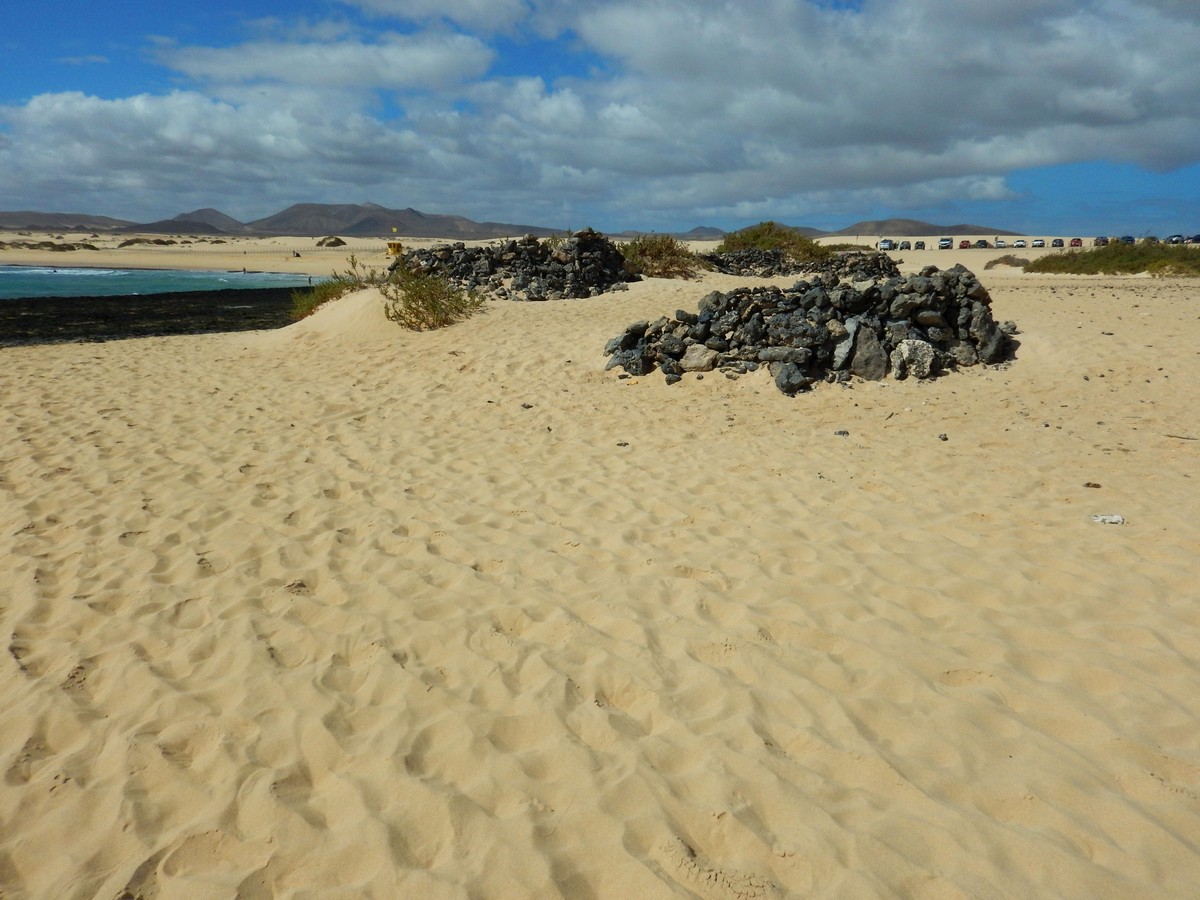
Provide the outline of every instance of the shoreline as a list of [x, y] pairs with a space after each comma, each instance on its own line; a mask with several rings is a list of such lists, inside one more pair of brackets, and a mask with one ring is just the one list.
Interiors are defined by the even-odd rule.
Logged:
[[0, 268], [17, 268], [28, 269], [32, 268], [67, 269], [77, 270], [82, 269], [132, 271], [211, 272], [225, 272], [229, 274], [268, 274], [293, 275], [293, 273], [276, 269], [252, 269], [246, 268], [216, 269], [170, 266], [166, 265], [148, 266], [133, 266], [129, 265], [113, 266], [54, 264], [46, 262], [28, 262], [12, 263], [0, 262]]

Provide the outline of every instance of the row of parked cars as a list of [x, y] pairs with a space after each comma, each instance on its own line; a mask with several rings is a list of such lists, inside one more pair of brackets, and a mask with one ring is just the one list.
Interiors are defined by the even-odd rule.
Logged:
[[[977, 239], [973, 242], [968, 239], [961, 239], [957, 245], [958, 249], [1001, 249], [1010, 247], [1005, 238], [997, 238], [993, 244], [985, 239]], [[920, 240], [913, 242], [906, 240], [897, 242], [886, 238], [879, 241], [879, 250], [926, 250], [926, 242]], [[1126, 244], [1133, 244], [1138, 242], [1133, 236], [1127, 235], [1117, 238], [1099, 236], [1092, 239], [1092, 246], [1097, 247], [1105, 246], [1114, 241]], [[1046, 248], [1046, 240], [1039, 238], [1028, 241], [1022, 237], [1012, 241], [1011, 247], [1015, 249], [1034, 248]], [[1050, 241], [1050, 248], [1082, 248], [1085, 240], [1076, 237], [1066, 241], [1061, 238], [1055, 238]], [[1163, 243], [1174, 244], [1200, 244], [1200, 234], [1189, 236], [1177, 234], [1164, 239]], [[952, 249], [956, 246], [952, 238], [944, 237], [938, 240], [938, 249]], [[1143, 243], [1159, 243], [1159, 238], [1151, 236], [1142, 238]]]

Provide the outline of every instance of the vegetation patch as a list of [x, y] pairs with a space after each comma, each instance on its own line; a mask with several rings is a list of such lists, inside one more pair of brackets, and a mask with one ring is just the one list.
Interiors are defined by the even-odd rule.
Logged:
[[398, 269], [390, 280], [380, 285], [385, 301], [385, 312], [388, 319], [406, 328], [421, 331], [441, 328], [469, 318], [484, 308], [485, 299], [473, 291], [463, 291], [453, 286], [445, 277], [435, 274], [416, 274]]
[[820, 245], [813, 240], [800, 233], [797, 229], [770, 221], [766, 221], [726, 235], [723, 241], [716, 249], [716, 253], [731, 253], [744, 250], [754, 250], [781, 251], [791, 259], [802, 262], [809, 261], [818, 261], [829, 258], [835, 252], [831, 249]]
[[628, 274], [662, 278], [694, 278], [699, 269], [710, 268], [708, 264], [702, 260], [682, 242], [668, 235], [642, 235], [629, 242], [619, 244], [618, 247], [625, 259], [625, 267]]
[[984, 269], [987, 270], [1000, 265], [1015, 267], [1026, 267], [1031, 263], [1028, 259], [1016, 256], [1012, 254], [1007, 254], [990, 260], [985, 264]]
[[1190, 246], [1149, 243], [1133, 244], [1111, 243], [1106, 246], [1082, 251], [1078, 250], [1046, 255], [1024, 266], [1025, 272], [1068, 274], [1132, 274], [1144, 272], [1158, 276], [1200, 276], [1200, 252]]
[[297, 321], [312, 314], [323, 305], [347, 294], [371, 286], [381, 285], [386, 281], [387, 275], [373, 268], [360, 266], [355, 256], [351, 255], [348, 260], [350, 268], [340, 273], [334, 272], [329, 279], [310, 288], [298, 289], [292, 292], [292, 319]]

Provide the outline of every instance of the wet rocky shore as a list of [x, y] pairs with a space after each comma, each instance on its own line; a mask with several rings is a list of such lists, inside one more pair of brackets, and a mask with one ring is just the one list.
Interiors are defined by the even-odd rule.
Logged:
[[71, 341], [103, 341], [137, 337], [275, 329], [291, 324], [292, 294], [299, 288], [263, 288], [259, 289], [233, 289], [121, 296], [49, 297], [0, 300], [0, 346]]

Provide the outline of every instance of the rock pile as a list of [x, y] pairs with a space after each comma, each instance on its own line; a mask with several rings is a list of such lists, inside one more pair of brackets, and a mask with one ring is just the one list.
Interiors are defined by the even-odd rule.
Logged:
[[678, 309], [674, 318], [634, 323], [607, 344], [604, 353], [611, 357], [607, 369], [619, 366], [632, 375], [643, 375], [661, 367], [670, 384], [679, 381], [684, 373], [722, 369], [732, 376], [768, 366], [780, 390], [791, 395], [819, 380], [840, 381], [854, 375], [869, 380], [881, 380], [890, 369], [894, 377], [929, 377], [946, 368], [1000, 362], [1008, 356], [1013, 325], [998, 326], [992, 317], [989, 293], [971, 272], [959, 265], [943, 272], [930, 265], [916, 275], [843, 281], [833, 274], [819, 273], [788, 288], [743, 286], [727, 293], [712, 292], [700, 301], [697, 314]]
[[900, 271], [896, 263], [888, 254], [880, 252], [852, 252], [836, 255], [826, 260], [809, 264], [807, 271], [854, 282], [876, 279], [899, 277]]
[[701, 258], [719, 272], [738, 276], [771, 277], [818, 272], [856, 281], [874, 278], [898, 276], [900, 270], [888, 254], [877, 252], [860, 252], [840, 253], [819, 261], [798, 261], [789, 257], [781, 250], [747, 249], [729, 252], [702, 254]]
[[812, 263], [801, 263], [789, 257], [781, 250], [747, 249], [727, 252], [700, 254], [700, 258], [710, 265], [713, 269], [724, 274], [747, 277], [772, 277], [799, 274], [807, 271]]
[[608, 291], [625, 289], [627, 282], [639, 280], [626, 272], [624, 255], [609, 239], [591, 229], [584, 229], [559, 242], [540, 240], [530, 235], [485, 246], [469, 247], [460, 242], [426, 249], [408, 250], [391, 268], [401, 265], [418, 274], [441, 274], [459, 289], [475, 291], [496, 299], [543, 300], [592, 297]]

